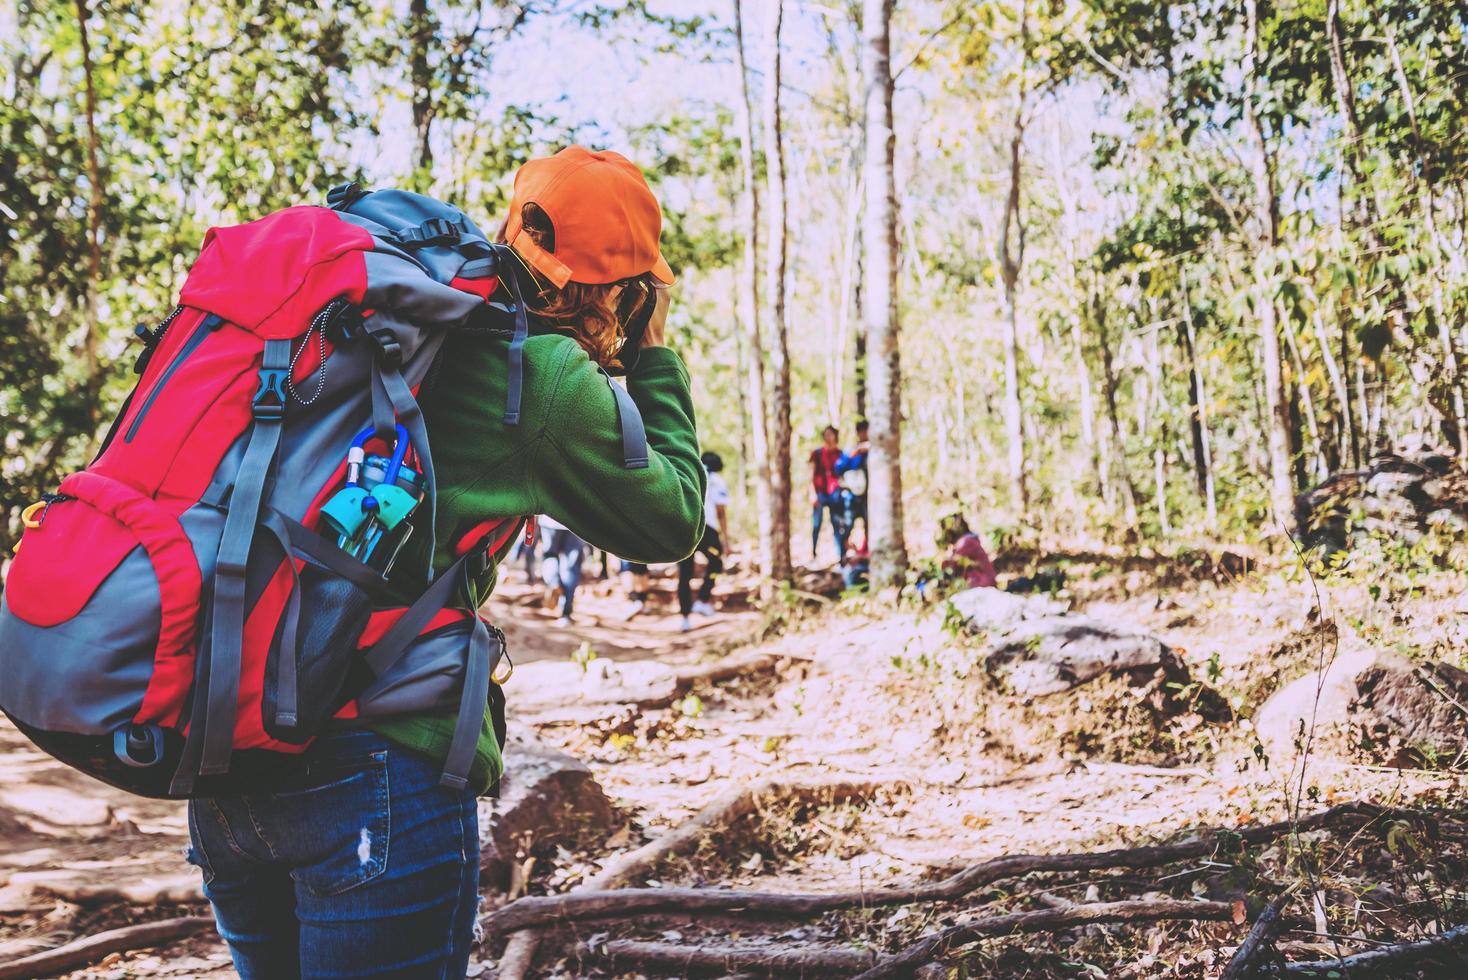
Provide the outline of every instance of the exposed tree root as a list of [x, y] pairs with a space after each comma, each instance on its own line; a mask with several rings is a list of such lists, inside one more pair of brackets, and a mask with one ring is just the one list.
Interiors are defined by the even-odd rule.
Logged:
[[[844, 780], [794, 783], [775, 779], [767, 779], [748, 787], [736, 787], [720, 795], [687, 821], [662, 837], [613, 858], [594, 876], [583, 883], [573, 894], [581, 892], [621, 894], [615, 890], [639, 874], [649, 871], [664, 859], [696, 849], [708, 833], [720, 830], [752, 812], [766, 799], [838, 801], [868, 794], [876, 787], [872, 782]], [[482, 922], [490, 933], [512, 933], [498, 964], [500, 980], [522, 980], [533, 963], [539, 936], [522, 925], [496, 929], [492, 924], [501, 913], [528, 900], [520, 899], [485, 917]]]
[[614, 940], [598, 944], [582, 943], [575, 952], [580, 957], [614, 963], [660, 967], [680, 974], [697, 973], [735, 974], [758, 973], [779, 977], [826, 977], [852, 975], [870, 968], [876, 961], [875, 955], [867, 951], [826, 947], [730, 946], [715, 945], [687, 946], [664, 942], [649, 942], [630, 940]]
[[211, 916], [188, 916], [137, 924], [96, 934], [50, 950], [0, 964], [0, 980], [29, 980], [34, 977], [51, 975], [88, 966], [113, 953], [156, 946], [212, 929], [215, 921]]
[[1301, 978], [1332, 978], [1349, 977], [1358, 980], [1396, 975], [1400, 972], [1426, 962], [1446, 959], [1454, 963], [1460, 971], [1442, 976], [1468, 976], [1468, 923], [1422, 940], [1377, 948], [1335, 959], [1292, 963], [1272, 967], [1260, 972], [1259, 976]]
[[[628, 917], [656, 911], [725, 912], [791, 917], [806, 916], [844, 908], [954, 900], [992, 882], [1036, 872], [1062, 872], [1151, 867], [1215, 854], [1227, 835], [1241, 843], [1258, 844], [1298, 830], [1307, 832], [1346, 818], [1422, 817], [1417, 811], [1390, 810], [1355, 801], [1302, 818], [1298, 823], [1284, 822], [1236, 830], [1210, 830], [1203, 839], [1170, 845], [1156, 845], [1095, 852], [1008, 856], [973, 865], [941, 881], [908, 886], [823, 893], [773, 893], [691, 888], [610, 889], [599, 881], [615, 868], [616, 862], [575, 892], [559, 895], [521, 898], [489, 914], [482, 920], [487, 932], [499, 934], [573, 920]], [[643, 852], [659, 851], [659, 845], [673, 838], [685, 850], [720, 821], [713, 820], [715, 805], [753, 807], [753, 800], [744, 800], [737, 792], [726, 795], [667, 837], [623, 856], [626, 861]], [[652, 856], [653, 863], [676, 850], [666, 850]], [[618, 883], [632, 876], [630, 871], [618, 877]]]
[[921, 967], [943, 956], [951, 949], [981, 938], [1066, 928], [1077, 925], [1175, 920], [1211, 921], [1236, 921], [1242, 917], [1241, 903], [1158, 900], [1084, 904], [1065, 909], [1048, 909], [981, 918], [950, 927], [916, 942], [859, 975], [857, 980], [870, 980], [910, 976]]
[[783, 660], [794, 659], [791, 655], [765, 653], [733, 658], [724, 658], [708, 664], [681, 669], [674, 675], [674, 687], [671, 694], [631, 702], [637, 707], [646, 710], [666, 707], [683, 697], [698, 684], [715, 684], [741, 677], [761, 674], [771, 671]]
[[1230, 960], [1219, 980], [1253, 980], [1264, 956], [1268, 954], [1283, 923], [1281, 917], [1282, 912], [1291, 897], [1291, 892], [1287, 891], [1274, 899], [1261, 913], [1243, 942]]

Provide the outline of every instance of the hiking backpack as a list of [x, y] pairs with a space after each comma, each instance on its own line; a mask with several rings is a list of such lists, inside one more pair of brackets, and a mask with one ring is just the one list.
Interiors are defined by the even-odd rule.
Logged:
[[[453, 545], [458, 561], [433, 579], [436, 490], [430, 442], [416, 398], [450, 329], [501, 324], [510, 336], [506, 424], [518, 424], [527, 318], [515, 258], [453, 206], [403, 191], [363, 192], [354, 184], [333, 189], [327, 207], [295, 206], [242, 225], [210, 229], [171, 315], [155, 330], [140, 329], [139, 379], [93, 462], [25, 512], [25, 531], [0, 598], [0, 709], [38, 746], [70, 765], [131, 792], [158, 797], [206, 796], [268, 787], [323, 730], [402, 714], [459, 709], [441, 780], [450, 787], [466, 786], [504, 638], [464, 605], [468, 581], [525, 525], [524, 515], [489, 515]], [[408, 535], [429, 537], [425, 588], [410, 607], [385, 605], [386, 575]], [[615, 384], [627, 466], [647, 465], [642, 423], [624, 389]], [[492, 302], [502, 281], [510, 299]]]

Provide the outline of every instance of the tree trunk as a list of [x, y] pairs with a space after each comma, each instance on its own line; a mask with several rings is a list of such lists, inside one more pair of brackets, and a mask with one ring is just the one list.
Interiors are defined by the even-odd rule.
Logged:
[[1011, 503], [1022, 517], [1028, 506], [1028, 492], [1025, 474], [1026, 458], [1018, 358], [1018, 282], [1024, 259], [1025, 231], [1021, 210], [1023, 147], [1027, 106], [1027, 72], [1029, 55], [1029, 33], [1027, 5], [1022, 5], [1021, 22], [1021, 41], [1023, 52], [1019, 93], [1009, 145], [1009, 186], [1000, 234], [1000, 259], [1004, 298], [1003, 335], [1004, 365], [1004, 418], [1007, 446], [1007, 471]]
[[772, 331], [770, 356], [773, 384], [770, 466], [771, 520], [769, 577], [780, 582], [791, 579], [791, 442], [790, 373], [785, 298], [787, 216], [782, 133], [780, 31], [783, 14], [783, 0], [774, 0], [766, 25], [766, 64], [763, 115], [767, 169], [767, 193], [766, 288], [767, 320]]
[[101, 277], [101, 219], [104, 197], [98, 154], [99, 141], [96, 124], [96, 96], [88, 26], [89, 14], [86, 0], [75, 0], [85, 89], [89, 199], [87, 216], [89, 261], [86, 291], [84, 356], [85, 384], [88, 392], [87, 411], [92, 427], [88, 434], [90, 455], [90, 441], [96, 438], [95, 428], [102, 385], [97, 352], [100, 339], [99, 296]]
[[1244, 122], [1251, 147], [1250, 162], [1257, 229], [1255, 264], [1255, 316], [1259, 326], [1267, 411], [1266, 424], [1270, 501], [1275, 520], [1282, 530], [1294, 530], [1294, 489], [1291, 471], [1290, 412], [1285, 394], [1280, 341], [1274, 298], [1274, 284], [1269, 270], [1277, 243], [1278, 209], [1271, 155], [1256, 108], [1259, 98], [1259, 32], [1257, 0], [1244, 0], [1246, 26], [1244, 54], [1241, 67], [1244, 81]]
[[431, 141], [431, 130], [435, 111], [432, 88], [432, 70], [429, 59], [429, 52], [436, 33], [427, 0], [410, 0], [408, 21], [412, 124], [414, 133], [410, 166], [417, 182], [426, 187], [433, 164]]
[[1110, 342], [1108, 326], [1098, 287], [1093, 287], [1091, 307], [1096, 326], [1103, 371], [1104, 397], [1114, 453], [1113, 457], [1120, 471], [1120, 488], [1122, 496], [1124, 519], [1129, 529], [1136, 529], [1138, 524], [1136, 501], [1137, 494], [1126, 458], [1126, 447], [1120, 425], [1117, 398], [1117, 384], [1113, 354]]
[[863, 251], [868, 292], [863, 305], [868, 343], [867, 379], [869, 384], [870, 432], [868, 516], [870, 530], [871, 580], [875, 587], [899, 585], [905, 576], [907, 557], [904, 534], [900, 446], [901, 413], [901, 377], [897, 288], [897, 205], [894, 168], [895, 142], [892, 109], [893, 87], [890, 59], [890, 22], [894, 0], [863, 0], [863, 73], [866, 85], [864, 175], [866, 204], [863, 227]]
[[739, 131], [742, 186], [739, 198], [738, 219], [743, 235], [743, 253], [739, 271], [739, 316], [748, 339], [747, 382], [754, 478], [759, 537], [759, 565], [762, 575], [769, 579], [773, 554], [771, 510], [771, 491], [764, 350], [758, 298], [759, 210], [758, 187], [754, 161], [752, 117], [743, 35], [742, 0], [733, 0], [736, 32], [736, 58], [740, 81], [740, 96], [736, 103], [736, 123]]
[[1211, 532], [1217, 529], [1217, 507], [1215, 478], [1212, 465], [1211, 436], [1207, 405], [1206, 383], [1196, 352], [1197, 342], [1191, 301], [1185, 279], [1183, 285], [1184, 319], [1183, 337], [1189, 362], [1190, 380], [1190, 413], [1192, 421], [1195, 460], [1201, 492], [1204, 500], [1207, 529]]

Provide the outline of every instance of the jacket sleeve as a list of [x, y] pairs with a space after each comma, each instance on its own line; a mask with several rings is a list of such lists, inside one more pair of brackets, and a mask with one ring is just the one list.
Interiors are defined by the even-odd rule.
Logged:
[[625, 469], [619, 417], [610, 379], [574, 345], [569, 346], [562, 377], [546, 420], [546, 442], [535, 467], [536, 495], [541, 510], [591, 544], [628, 560], [657, 563], [678, 561], [692, 553], [703, 533], [706, 474], [700, 461], [688, 373], [679, 356], [664, 347], [645, 350], [626, 386], [641, 413], [648, 440], [648, 466], [636, 469]]

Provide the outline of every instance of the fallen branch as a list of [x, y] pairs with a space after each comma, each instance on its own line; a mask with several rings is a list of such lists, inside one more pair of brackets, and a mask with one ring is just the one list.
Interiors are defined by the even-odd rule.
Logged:
[[754, 972], [779, 977], [826, 977], [859, 973], [874, 965], [876, 957], [869, 951], [823, 947], [721, 946], [684, 946], [672, 943], [625, 940], [614, 940], [598, 944], [582, 943], [577, 948], [578, 956], [609, 962], [661, 967], [681, 973], [712, 972], [722, 975]]
[[212, 929], [215, 921], [211, 916], [188, 916], [133, 925], [96, 934], [50, 950], [0, 964], [0, 980], [22, 980], [61, 973], [91, 965], [110, 954], [155, 946]]
[[1260, 965], [1260, 958], [1273, 948], [1273, 944], [1282, 925], [1281, 913], [1293, 894], [1289, 890], [1276, 897], [1263, 911], [1230, 961], [1218, 980], [1253, 980]]
[[[1203, 839], [1170, 845], [1154, 845], [1097, 852], [1005, 856], [974, 865], [940, 881], [907, 886], [822, 893], [775, 893], [689, 888], [607, 889], [592, 878], [583, 889], [562, 895], [525, 897], [504, 906], [482, 919], [486, 932], [500, 934], [567, 921], [628, 917], [656, 911], [714, 911], [789, 917], [807, 916], [845, 908], [955, 900], [995, 881], [1040, 872], [1063, 872], [1150, 867], [1214, 855], [1220, 845], [1219, 837], [1226, 834], [1245, 844], [1263, 843], [1293, 831], [1307, 832], [1348, 817], [1384, 818], [1417, 813], [1385, 809], [1359, 802], [1340, 805], [1301, 819], [1298, 823], [1284, 822], [1234, 830], [1211, 830]], [[697, 839], [709, 826], [704, 822], [693, 836]], [[683, 827], [701, 821], [702, 813]], [[682, 827], [669, 838], [684, 832]]]
[[882, 960], [875, 966], [858, 976], [855, 980], [880, 980], [886, 978], [908, 976], [924, 965], [941, 957], [953, 948], [982, 938], [1020, 933], [1056, 930], [1079, 925], [1177, 920], [1208, 921], [1238, 921], [1242, 911], [1240, 903], [1158, 900], [1084, 904], [1067, 909], [1048, 909], [982, 918], [948, 928], [925, 938]]
[[1264, 975], [1277, 977], [1360, 978], [1384, 976], [1389, 969], [1392, 973], [1445, 956], [1453, 956], [1458, 965], [1468, 969], [1468, 923], [1421, 940], [1373, 949], [1339, 958], [1327, 960], [1289, 963], [1273, 967]]
[[672, 693], [629, 702], [639, 708], [645, 710], [668, 707], [700, 684], [714, 684], [740, 677], [764, 673], [774, 669], [785, 656], [767, 653], [737, 658], [724, 658], [717, 661], [680, 670], [674, 676], [674, 685]]
[[[635, 877], [650, 870], [667, 858], [696, 849], [708, 833], [720, 830], [756, 810], [763, 800], [772, 797], [788, 800], [843, 800], [868, 794], [876, 787], [872, 782], [847, 780], [803, 783], [791, 783], [768, 778], [751, 786], [733, 788], [712, 801], [691, 818], [664, 836], [611, 859], [602, 869], [565, 898], [584, 891], [594, 894], [620, 894], [619, 887]], [[481, 919], [488, 933], [512, 933], [498, 964], [499, 980], [522, 980], [533, 963], [539, 937], [527, 928], [538, 923], [495, 929], [490, 925], [501, 913], [528, 900], [519, 899]]]

